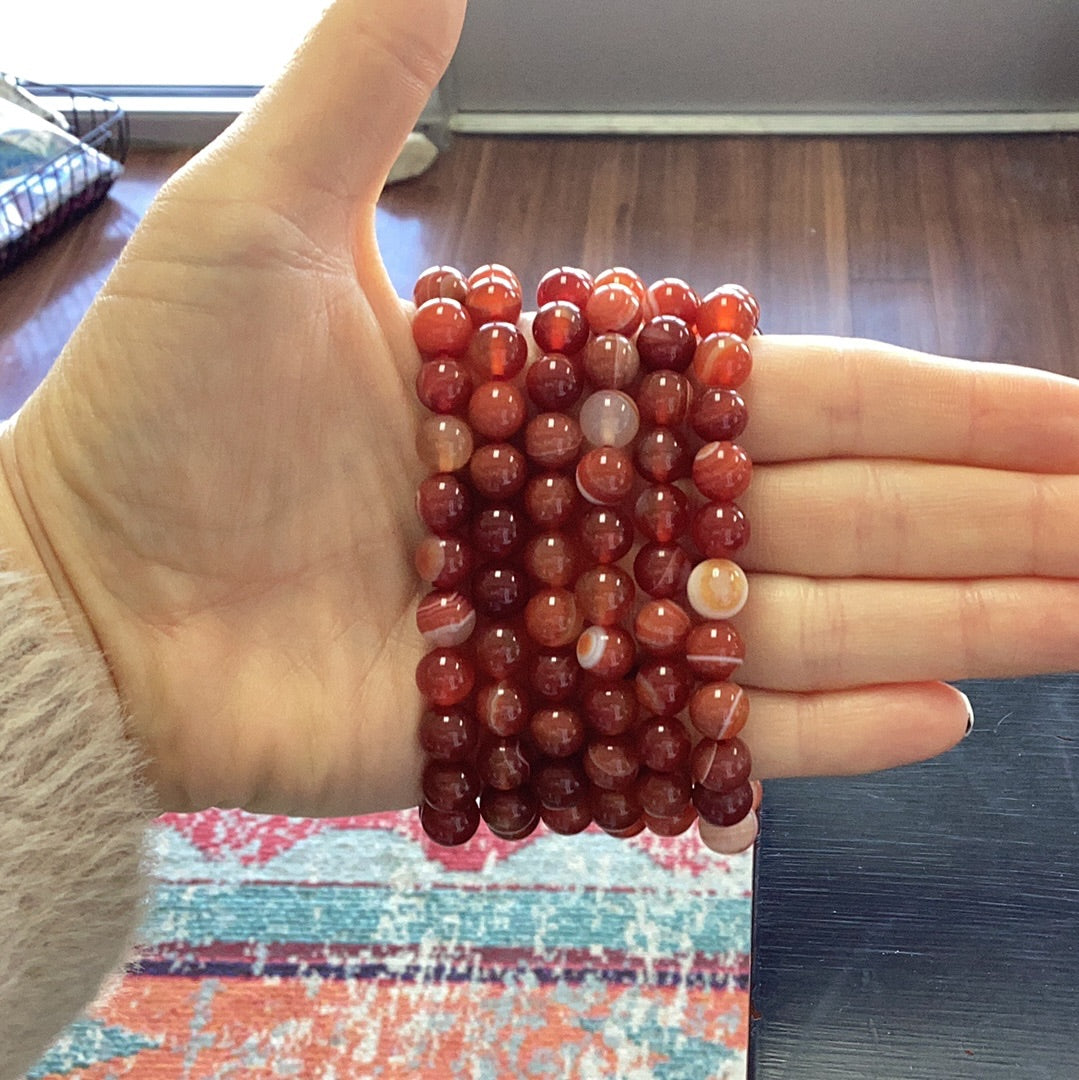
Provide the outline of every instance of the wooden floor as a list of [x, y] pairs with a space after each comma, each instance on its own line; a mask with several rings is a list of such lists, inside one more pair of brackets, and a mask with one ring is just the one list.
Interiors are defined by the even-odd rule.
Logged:
[[[398, 290], [407, 294], [418, 271], [436, 261], [470, 267], [493, 260], [509, 263], [532, 285], [547, 267], [571, 262], [595, 271], [613, 263], [633, 266], [647, 279], [675, 273], [702, 289], [729, 280], [741, 281], [758, 293], [767, 330], [865, 335], [955, 356], [1030, 364], [1079, 376], [1079, 135], [986, 137], [539, 139], [459, 138], [426, 176], [386, 191], [377, 220], [384, 256]], [[17, 408], [52, 363], [160, 183], [188, 157], [188, 153], [140, 151], [106, 205], [0, 282], [0, 410]]]

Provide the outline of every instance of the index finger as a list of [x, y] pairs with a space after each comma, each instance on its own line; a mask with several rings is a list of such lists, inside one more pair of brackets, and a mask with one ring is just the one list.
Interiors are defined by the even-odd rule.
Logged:
[[868, 457], [912, 459], [1041, 473], [1079, 472], [1079, 382], [1063, 376], [1019, 366], [943, 358], [871, 341], [827, 337], [768, 335], [752, 339], [753, 372], [742, 391], [752, 420], [741, 442], [755, 461], [770, 462], [840, 457]]

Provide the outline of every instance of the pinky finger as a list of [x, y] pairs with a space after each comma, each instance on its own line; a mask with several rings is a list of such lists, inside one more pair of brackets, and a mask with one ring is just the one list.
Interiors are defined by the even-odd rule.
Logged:
[[953, 747], [967, 732], [974, 721], [969, 701], [958, 689], [940, 682], [868, 686], [839, 692], [795, 693], [750, 690], [751, 718], [740, 736], [751, 750], [756, 778], [859, 774], [922, 761]]

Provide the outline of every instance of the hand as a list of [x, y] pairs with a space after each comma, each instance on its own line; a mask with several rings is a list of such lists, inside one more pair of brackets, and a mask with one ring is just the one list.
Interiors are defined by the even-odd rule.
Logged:
[[[18, 515], [9, 531], [25, 566], [42, 565], [81, 636], [101, 649], [130, 715], [130, 733], [147, 753], [162, 809], [190, 810], [212, 805], [297, 815], [346, 815], [415, 804], [420, 763], [414, 735], [421, 708], [412, 673], [423, 648], [414, 626], [415, 451], [414, 353], [405, 305], [394, 294], [375, 247], [373, 206], [395, 153], [451, 53], [464, 9], [461, 0], [422, 5], [398, 0], [339, 0], [286, 74], [229, 133], [166, 186], [56, 367], [0, 443]], [[752, 420], [745, 444], [759, 465], [746, 507], [755, 531], [744, 560], [751, 574], [751, 601], [737, 621], [751, 648], [743, 680], [751, 689], [750, 742], [759, 776], [863, 771], [920, 759], [952, 746], [965, 729], [966, 707], [959, 693], [932, 680], [1014, 674], [1071, 667], [1079, 641], [1079, 559], [1068, 551], [1079, 505], [1079, 384], [1034, 372], [944, 361], [862, 342], [766, 339], [754, 342], [756, 370], [747, 388]]]

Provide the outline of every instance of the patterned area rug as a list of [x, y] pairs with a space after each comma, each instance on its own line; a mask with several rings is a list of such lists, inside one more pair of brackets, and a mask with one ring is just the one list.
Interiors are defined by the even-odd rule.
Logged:
[[155, 837], [160, 885], [155, 909], [145, 928], [146, 960], [65, 1034], [29, 1075], [32, 1080], [140, 1078], [351, 1080], [356, 1077], [491, 1080], [506, 1077], [632, 1078], [670, 1080], [740, 1080], [745, 1076], [748, 1029], [751, 857], [724, 860], [703, 850], [693, 832], [670, 841], [646, 834], [625, 842], [592, 830], [571, 839], [540, 831], [524, 844], [508, 845], [483, 831], [464, 849], [436, 849], [421, 837], [415, 812], [318, 821], [213, 812], [161, 818]]

